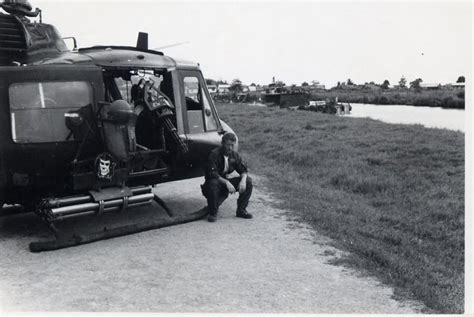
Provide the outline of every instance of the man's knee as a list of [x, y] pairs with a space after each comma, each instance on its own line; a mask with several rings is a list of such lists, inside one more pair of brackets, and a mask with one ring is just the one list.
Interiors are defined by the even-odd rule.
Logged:
[[220, 189], [218, 180], [214, 179], [209, 179], [211, 180], [206, 180], [206, 181], [202, 186], [201, 184], [201, 188], [203, 196], [207, 197], [210, 195], [214, 195], [218, 194]]
[[210, 179], [206, 181], [206, 184], [209, 189], [219, 189], [220, 185], [219, 181], [216, 179]]

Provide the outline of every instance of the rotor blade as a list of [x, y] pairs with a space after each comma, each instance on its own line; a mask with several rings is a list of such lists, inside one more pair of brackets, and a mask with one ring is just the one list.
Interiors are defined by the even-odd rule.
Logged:
[[159, 50], [163, 49], [177, 46], [190, 43], [189, 41], [184, 41], [186, 42], [182, 42], [168, 45], [155, 48], [152, 49], [154, 50]]

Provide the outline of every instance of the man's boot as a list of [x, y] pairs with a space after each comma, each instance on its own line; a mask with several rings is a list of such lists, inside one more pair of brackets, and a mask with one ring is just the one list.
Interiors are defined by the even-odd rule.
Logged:
[[252, 214], [249, 213], [244, 209], [240, 210], [237, 210], [236, 215], [236, 217], [247, 219], [249, 219], [253, 218]]

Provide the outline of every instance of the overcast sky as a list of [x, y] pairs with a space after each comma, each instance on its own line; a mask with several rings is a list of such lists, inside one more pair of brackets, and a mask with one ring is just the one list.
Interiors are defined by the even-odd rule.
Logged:
[[135, 45], [138, 31], [149, 32], [150, 47], [159, 47], [182, 42], [188, 43], [162, 50], [172, 57], [199, 62], [206, 78], [230, 80], [237, 78], [248, 84], [253, 83], [266, 84], [271, 82], [273, 76], [289, 84], [300, 84], [304, 81], [317, 80], [330, 87], [349, 78], [355, 83], [374, 82], [381, 83], [385, 78], [395, 85], [403, 75], [409, 82], [420, 76], [425, 83], [437, 82], [444, 83], [455, 82], [459, 75], [467, 75], [471, 68], [472, 2], [363, 2], [233, 2], [187, 2], [91, 1], [40, 1], [30, 0], [31, 4], [43, 10], [43, 22], [54, 24], [63, 36], [75, 36], [80, 47], [102, 44], [111, 45]]

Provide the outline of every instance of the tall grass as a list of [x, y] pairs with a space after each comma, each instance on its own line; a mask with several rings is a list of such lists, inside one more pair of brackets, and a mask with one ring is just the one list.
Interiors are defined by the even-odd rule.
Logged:
[[340, 117], [319, 113], [293, 111], [271, 108], [261, 108], [240, 104], [217, 106], [222, 119], [231, 125], [239, 136], [240, 148], [252, 171], [267, 176], [269, 188], [281, 198], [284, 206], [298, 218], [334, 239], [337, 246], [351, 252], [351, 256], [340, 261], [371, 272], [396, 287], [397, 292], [423, 301], [430, 308], [441, 313], [462, 313], [464, 308], [464, 137], [462, 133], [438, 129], [427, 129], [421, 126], [392, 125], [368, 119]]

